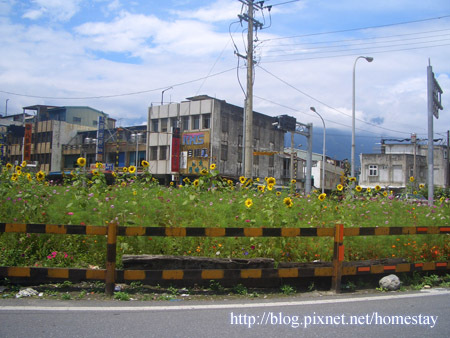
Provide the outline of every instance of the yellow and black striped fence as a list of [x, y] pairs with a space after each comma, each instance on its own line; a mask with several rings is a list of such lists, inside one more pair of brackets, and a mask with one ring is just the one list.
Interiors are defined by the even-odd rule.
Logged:
[[[137, 227], [119, 226], [111, 222], [108, 226], [74, 225], [33, 224], [0, 223], [0, 232], [19, 233], [66, 234], [107, 236], [107, 256], [106, 269], [39, 268], [35, 267], [0, 267], [0, 277], [7, 278], [23, 278], [35, 281], [62, 280], [69, 280], [75, 282], [86, 280], [102, 280], [106, 282], [106, 294], [113, 294], [115, 283], [136, 281], [149, 282], [173, 280], [225, 280], [281, 278], [324, 277], [332, 277], [332, 290], [339, 293], [342, 276], [399, 272], [426, 271], [449, 270], [450, 266], [449, 262], [403, 263], [392, 265], [364, 265], [364, 262], [356, 266], [344, 262], [344, 237], [355, 236], [420, 235], [425, 234], [450, 235], [450, 227], [446, 226], [436, 227], [368, 227], [344, 228], [343, 224], [338, 224], [333, 228], [207, 228], [185, 227]], [[172, 270], [116, 270], [116, 242], [117, 236], [193, 237], [334, 237], [334, 252], [332, 266], [281, 268], [231, 269], [194, 269]]]

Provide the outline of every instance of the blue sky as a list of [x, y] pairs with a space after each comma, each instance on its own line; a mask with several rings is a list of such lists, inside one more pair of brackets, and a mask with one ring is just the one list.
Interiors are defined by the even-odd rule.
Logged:
[[[243, 105], [246, 74], [244, 61], [237, 58], [234, 52], [246, 55], [246, 26], [237, 19], [243, 7], [239, 0], [195, 1], [189, 0], [156, 1], [94, 0], [0, 0], [0, 114], [5, 112], [7, 98], [9, 114], [22, 112], [22, 107], [37, 104], [60, 105], [87, 105], [105, 112], [118, 120], [118, 125], [142, 124], [146, 122], [149, 104], [160, 104], [163, 89], [165, 102], [179, 102], [190, 96], [206, 94], [239, 106]], [[437, 79], [443, 90], [442, 101], [444, 109], [434, 121], [436, 134], [440, 137], [450, 128], [450, 2], [446, 0], [408, 1], [404, 0], [367, 2], [352, 0], [332, 1], [305, 0], [301, 1], [272, 0], [264, 2], [265, 9], [256, 13], [256, 18], [264, 24], [264, 29], [258, 31], [255, 47], [256, 66], [254, 88], [254, 110], [270, 115], [290, 114], [300, 121], [321, 127], [321, 120], [308, 108], [314, 106], [325, 120], [327, 127], [350, 131], [352, 106], [352, 70], [357, 56], [373, 56], [374, 62], [359, 59], [356, 68], [356, 133], [369, 133], [374, 136], [408, 137], [413, 131], [423, 138], [427, 137], [426, 70], [429, 58]]]

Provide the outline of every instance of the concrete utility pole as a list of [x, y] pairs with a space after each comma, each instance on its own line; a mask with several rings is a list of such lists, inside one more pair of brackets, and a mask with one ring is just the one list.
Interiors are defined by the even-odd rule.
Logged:
[[253, 16], [253, 0], [247, 0], [248, 8], [248, 34], [247, 63], [247, 90], [245, 104], [245, 125], [244, 158], [244, 176], [251, 179], [253, 176], [252, 172], [253, 166], [253, 31], [254, 27]]

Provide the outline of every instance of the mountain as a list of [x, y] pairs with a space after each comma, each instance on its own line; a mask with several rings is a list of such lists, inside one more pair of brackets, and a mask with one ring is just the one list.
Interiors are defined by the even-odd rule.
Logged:
[[[337, 129], [330, 129], [326, 128], [326, 156], [334, 159], [341, 160], [348, 159], [349, 163], [351, 160], [351, 155], [352, 135], [350, 130], [350, 132]], [[355, 138], [355, 165], [359, 167], [359, 154], [378, 153], [380, 152], [380, 137], [367, 134], [356, 133]], [[318, 127], [313, 127], [313, 152], [315, 153], [322, 154], [323, 148], [323, 129]], [[306, 150], [308, 145], [306, 137], [295, 133], [294, 140], [294, 147], [299, 149]], [[291, 147], [291, 137], [290, 133], [285, 133], [285, 147]]]

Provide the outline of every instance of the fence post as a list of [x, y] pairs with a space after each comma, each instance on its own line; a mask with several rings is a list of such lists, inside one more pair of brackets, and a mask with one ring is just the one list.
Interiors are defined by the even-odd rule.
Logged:
[[117, 231], [118, 226], [116, 222], [108, 222], [107, 237], [107, 251], [105, 285], [106, 283], [105, 290], [106, 294], [111, 296], [114, 292], [115, 287], [116, 263], [116, 253]]
[[342, 262], [344, 259], [344, 247], [343, 242], [344, 232], [344, 228], [343, 224], [336, 224], [335, 227], [334, 245], [333, 262], [333, 269], [332, 282], [331, 289], [336, 293], [340, 293], [341, 288], [342, 266]]

